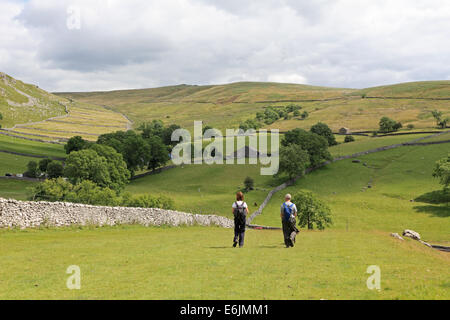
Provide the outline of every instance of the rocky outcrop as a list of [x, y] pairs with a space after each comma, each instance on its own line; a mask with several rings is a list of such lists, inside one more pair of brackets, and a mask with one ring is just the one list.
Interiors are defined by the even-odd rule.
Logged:
[[75, 225], [113, 226], [123, 224], [139, 224], [145, 226], [160, 226], [164, 225], [175, 226], [191, 225], [212, 226], [217, 226], [231, 229], [234, 225], [233, 221], [224, 217], [213, 215], [208, 215], [192, 214], [170, 210], [166, 210], [154, 208], [135, 208], [115, 207], [95, 206], [61, 202], [32, 202], [12, 200], [8, 200], [0, 198], [0, 228], [33, 228], [42, 226], [51, 227], [59, 227]]
[[398, 233], [397, 233], [391, 233], [391, 236], [399, 240], [405, 241], [404, 240]]
[[407, 229], [405, 230], [404, 230], [402, 235], [406, 237], [413, 238], [411, 239], [417, 240], [421, 240], [420, 234], [412, 230]]

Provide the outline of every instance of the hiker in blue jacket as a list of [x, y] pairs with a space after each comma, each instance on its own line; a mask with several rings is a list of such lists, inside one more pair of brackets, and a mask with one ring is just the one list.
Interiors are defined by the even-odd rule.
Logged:
[[297, 209], [295, 204], [291, 202], [291, 194], [286, 194], [285, 198], [285, 202], [281, 206], [281, 210], [280, 214], [282, 221], [283, 232], [284, 236], [284, 240], [286, 248], [293, 247], [295, 243], [296, 236], [299, 231], [296, 226]]

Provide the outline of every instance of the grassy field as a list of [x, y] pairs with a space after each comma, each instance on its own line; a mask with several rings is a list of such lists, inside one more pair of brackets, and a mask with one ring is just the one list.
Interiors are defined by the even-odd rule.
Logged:
[[21, 133], [42, 135], [54, 138], [63, 138], [67, 139], [73, 136], [78, 135], [88, 140], [95, 141], [99, 135], [115, 131], [126, 131], [128, 127], [128, 120], [121, 114], [98, 106], [76, 103], [71, 103], [68, 108], [69, 114], [65, 117], [54, 119], [49, 119], [38, 123], [22, 124], [16, 126], [13, 131]]
[[258, 224], [280, 226], [279, 208], [285, 193], [293, 193], [302, 189], [313, 191], [330, 205], [333, 213], [334, 224], [333, 228], [344, 230], [376, 230], [384, 232], [399, 232], [409, 228], [417, 231], [422, 234], [424, 240], [450, 244], [450, 208], [446, 203], [436, 204], [426, 200], [433, 192], [439, 192], [441, 187], [431, 175], [435, 161], [448, 154], [448, 148], [443, 148], [441, 145], [405, 147], [359, 157], [362, 163], [352, 163], [351, 159], [337, 162], [314, 172], [297, 181], [295, 185], [291, 186], [275, 195], [261, 214], [253, 221]]
[[[335, 230], [323, 232], [303, 232], [295, 248], [287, 250], [282, 245], [281, 231], [247, 231], [246, 246], [242, 249], [231, 248], [232, 230], [200, 227], [180, 228], [147, 228], [135, 226], [118, 227], [48, 230], [0, 231], [1, 243], [9, 245], [0, 246], [0, 299], [223, 299], [450, 299], [450, 285], [448, 273], [450, 262], [448, 254], [433, 250], [411, 240], [400, 242], [381, 232], [371, 231], [367, 232]], [[371, 265], [378, 265], [381, 270], [381, 291], [370, 291], [366, 285], [366, 268]], [[69, 265], [78, 265], [81, 270], [81, 290], [67, 290], [66, 285], [67, 275], [65, 271]]]
[[260, 166], [250, 165], [222, 165], [187, 165], [168, 170], [156, 175], [149, 176], [132, 181], [125, 189], [134, 194], [141, 194], [145, 193], [156, 194], [166, 194], [174, 200], [176, 208], [181, 211], [208, 214], [218, 214], [232, 218], [231, 210], [231, 206], [235, 199], [234, 194], [245, 186], [243, 184], [245, 178], [250, 175], [255, 181], [256, 190], [248, 193], [246, 199], [251, 209], [256, 210], [255, 202], [259, 206], [264, 199], [270, 189], [278, 184], [282, 183], [282, 180], [276, 180], [269, 176], [260, 176]]
[[4, 135], [0, 135], [0, 150], [5, 151], [9, 151], [21, 153], [25, 154], [29, 154], [42, 156], [57, 157], [63, 157], [67, 156], [64, 150], [63, 145], [44, 143], [32, 141], [14, 137]]

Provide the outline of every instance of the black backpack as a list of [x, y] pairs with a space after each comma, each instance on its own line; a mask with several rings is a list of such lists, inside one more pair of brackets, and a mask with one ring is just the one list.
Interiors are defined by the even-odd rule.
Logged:
[[242, 203], [241, 207], [236, 201], [236, 207], [234, 210], [235, 224], [242, 226], [243, 224], [245, 227], [246, 221], [246, 211]]

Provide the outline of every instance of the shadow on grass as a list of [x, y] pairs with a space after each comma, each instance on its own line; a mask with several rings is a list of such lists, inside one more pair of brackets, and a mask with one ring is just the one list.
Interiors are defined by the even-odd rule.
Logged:
[[418, 202], [426, 203], [431, 204], [449, 204], [450, 202], [450, 192], [445, 192], [442, 190], [437, 190], [439, 191], [434, 191], [426, 193], [416, 198], [415, 201]]
[[426, 205], [424, 206], [415, 206], [414, 208], [417, 212], [426, 213], [439, 217], [450, 217], [450, 206], [446, 205], [439, 206], [437, 205]]

